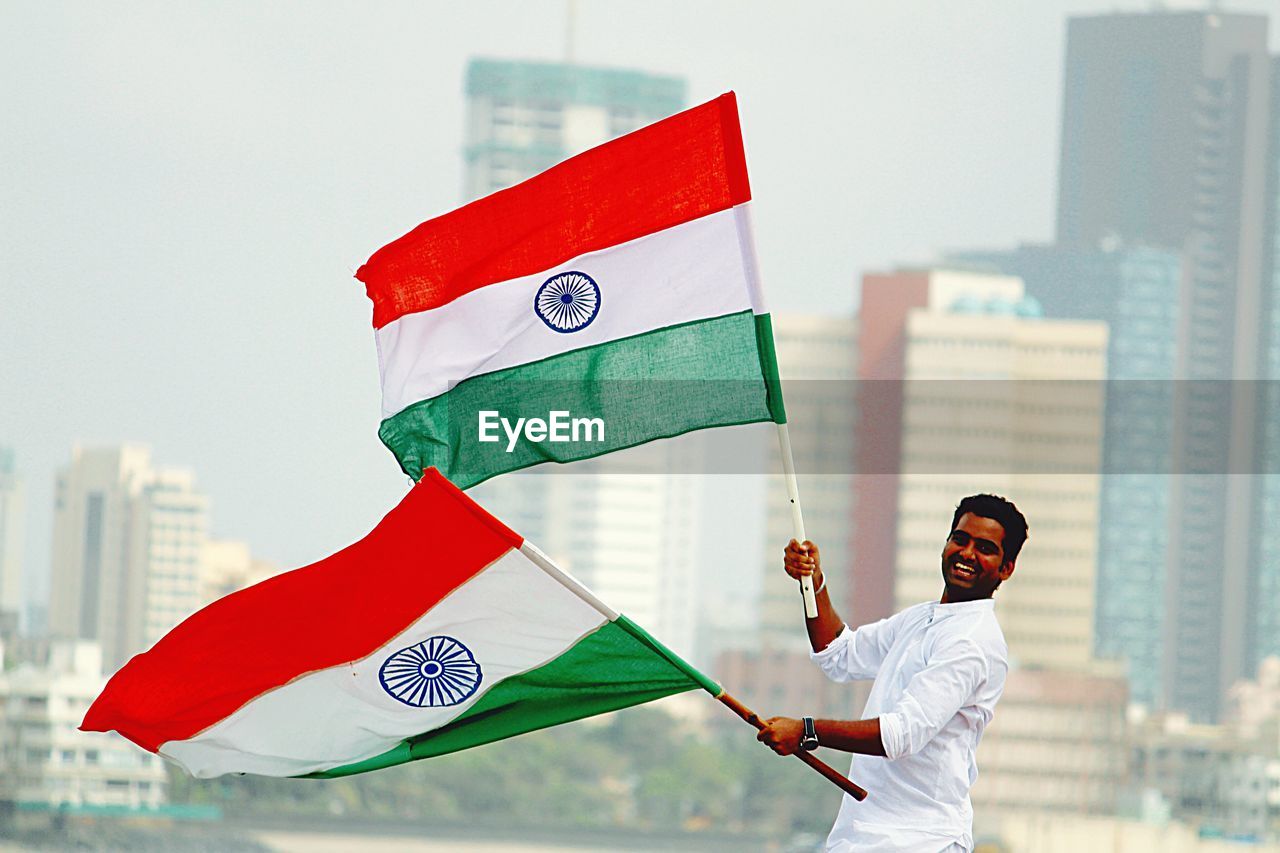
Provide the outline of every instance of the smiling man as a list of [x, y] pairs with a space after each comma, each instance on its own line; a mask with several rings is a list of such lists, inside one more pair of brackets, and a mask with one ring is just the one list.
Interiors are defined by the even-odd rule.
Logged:
[[793, 579], [813, 575], [819, 615], [805, 621], [814, 657], [827, 676], [836, 682], [875, 679], [861, 721], [770, 718], [758, 738], [781, 756], [822, 746], [855, 753], [849, 775], [871, 793], [861, 804], [846, 795], [827, 841], [827, 853], [902, 851], [914, 853], [951, 853], [973, 850], [970, 789], [977, 776], [976, 749], [1004, 687], [1007, 670], [1007, 646], [994, 612], [993, 593], [1013, 574], [1016, 558], [1028, 535], [1026, 519], [1011, 501], [985, 493], [964, 498], [956, 508], [940, 560], [944, 589], [940, 601], [919, 603], [889, 618], [851, 630], [834, 611], [815, 544], [791, 542], [785, 552], [784, 568]]

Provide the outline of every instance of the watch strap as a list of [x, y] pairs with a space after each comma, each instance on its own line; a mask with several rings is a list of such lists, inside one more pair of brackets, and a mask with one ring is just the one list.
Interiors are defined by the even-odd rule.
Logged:
[[803, 735], [801, 745], [805, 750], [810, 750], [814, 749], [819, 745], [814, 720], [812, 717], [806, 716], [802, 718], [803, 728]]

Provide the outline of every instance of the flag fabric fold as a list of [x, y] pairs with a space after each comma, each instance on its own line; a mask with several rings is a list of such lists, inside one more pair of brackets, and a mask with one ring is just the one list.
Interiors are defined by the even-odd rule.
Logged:
[[342, 776], [442, 754], [698, 688], [717, 694], [720, 689], [623, 616], [612, 612], [434, 470], [430, 470], [366, 538], [320, 562], [278, 576], [223, 598], [188, 618], [116, 673], [87, 713], [81, 729], [118, 732], [141, 747], [172, 760], [199, 778], [239, 772], [271, 776]]
[[[702, 428], [766, 421], [785, 422], [769, 319], [761, 294], [749, 219], [751, 196], [734, 94], [727, 94], [571, 158], [540, 175], [422, 224], [374, 254], [357, 272], [372, 302], [383, 395], [381, 438], [413, 478], [427, 467], [436, 466], [463, 489], [501, 473], [548, 461], [569, 462]], [[525, 435], [514, 441], [480, 441], [480, 412], [492, 411], [514, 423], [519, 418], [545, 418], [555, 410], [604, 423], [600, 440], [547, 442]]]

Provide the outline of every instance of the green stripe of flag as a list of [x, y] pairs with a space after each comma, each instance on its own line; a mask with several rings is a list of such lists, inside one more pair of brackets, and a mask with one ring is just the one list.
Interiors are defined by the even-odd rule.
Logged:
[[[434, 466], [459, 487], [466, 489], [494, 476], [545, 462], [575, 461], [704, 428], [768, 421], [785, 422], [769, 316], [743, 312], [656, 330], [470, 378], [437, 397], [419, 402], [384, 421], [378, 433], [408, 475], [417, 479], [424, 468]], [[517, 418], [547, 418], [551, 411], [564, 411], [574, 418], [600, 418], [604, 424], [604, 441], [532, 442], [520, 437], [511, 452], [501, 426], [494, 431], [499, 441], [479, 442], [479, 412], [495, 411], [514, 425]]]
[[626, 617], [621, 615], [616, 622], [607, 622], [546, 665], [498, 683], [464, 713], [441, 728], [407, 740], [381, 755], [356, 763], [312, 774], [308, 778], [332, 778], [371, 771], [415, 760], [446, 754], [536, 730], [639, 704], [699, 688], [718, 696], [719, 686], [680, 659]]

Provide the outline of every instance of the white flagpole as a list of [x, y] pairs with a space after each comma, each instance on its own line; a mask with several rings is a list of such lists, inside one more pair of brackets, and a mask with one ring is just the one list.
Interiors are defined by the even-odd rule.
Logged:
[[545, 553], [528, 541], [523, 541], [519, 550], [536, 565], [567, 589], [610, 621], [618, 620], [619, 614], [607, 605], [573, 576], [554, 563]]
[[[777, 424], [783, 471], [791, 510], [794, 538], [802, 543], [806, 540], [806, 536], [798, 492], [798, 486], [787, 424]], [[811, 576], [804, 576], [800, 582], [806, 618], [814, 618], [818, 615], [815, 594]]]
[[[753, 290], [752, 297], [758, 311], [764, 311], [763, 289], [755, 247], [754, 232], [750, 204], [735, 207], [736, 221], [738, 226], [740, 246], [747, 269], [748, 281]], [[806, 538], [791, 447], [787, 425], [783, 423], [777, 425], [784, 477], [786, 484], [792, 517], [794, 538], [799, 542], [804, 542]], [[811, 577], [805, 577], [800, 580], [806, 618], [815, 618], [817, 614], [816, 600]]]

